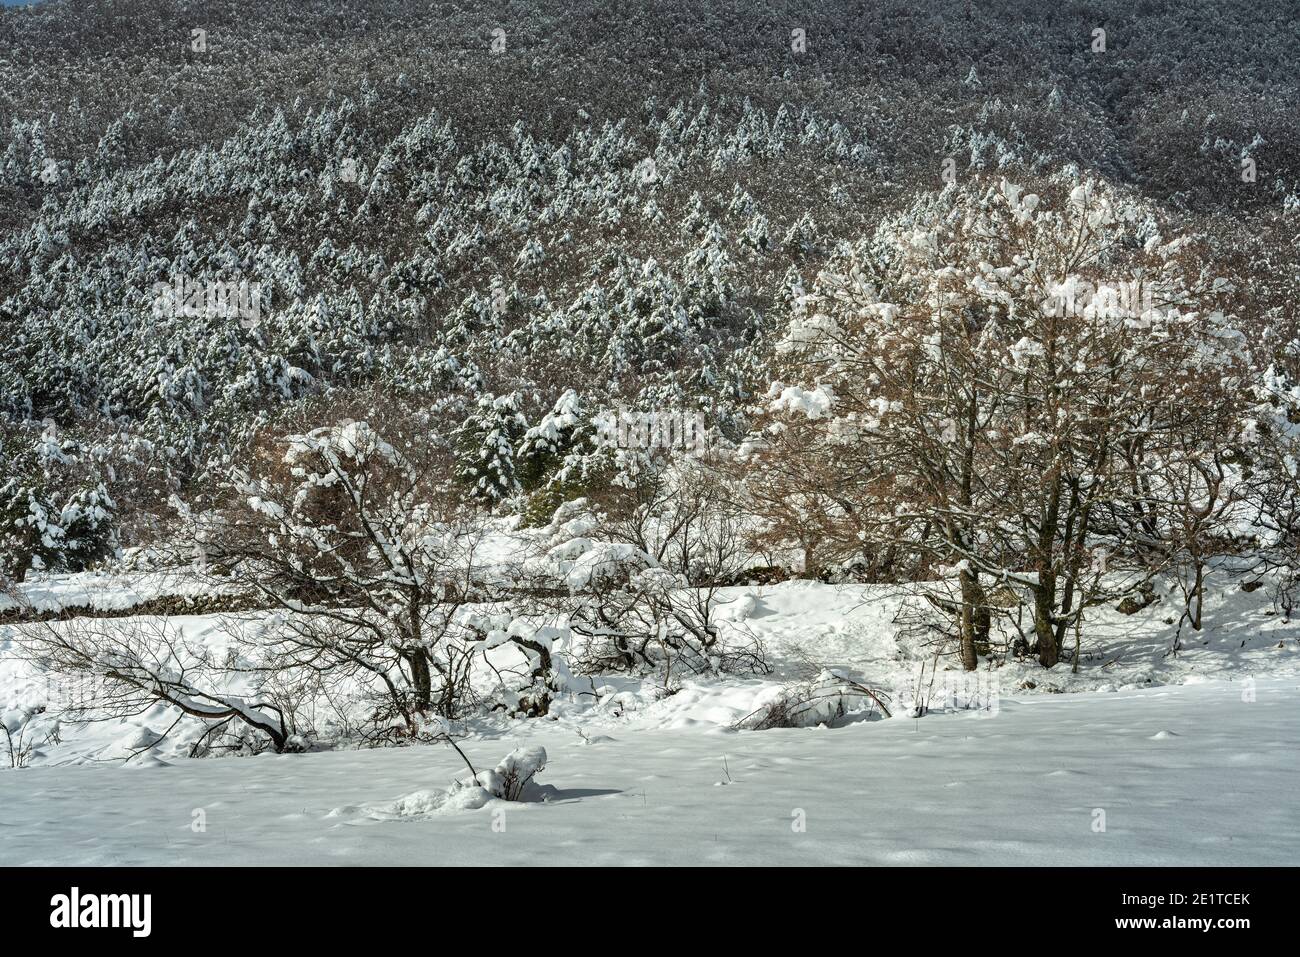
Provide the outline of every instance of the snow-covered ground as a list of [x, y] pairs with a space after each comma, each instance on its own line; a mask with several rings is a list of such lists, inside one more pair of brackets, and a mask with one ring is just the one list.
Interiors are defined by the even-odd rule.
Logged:
[[689, 727], [580, 736], [571, 728], [547, 722], [520, 723], [511, 733], [469, 743], [470, 756], [491, 764], [517, 744], [542, 744], [551, 758], [538, 780], [555, 788], [545, 803], [491, 803], [475, 810], [428, 810], [431, 795], [464, 770], [449, 748], [427, 747], [184, 762], [170, 767], [64, 767], [4, 775], [0, 782], [0, 863], [7, 864], [960, 864], [1294, 864], [1300, 860], [1300, 819], [1293, 802], [1300, 785], [1300, 682], [1274, 679], [1248, 684], [1220, 681], [1146, 690], [1014, 698], [993, 714], [970, 712], [854, 724], [841, 728], [734, 733]]
[[[489, 769], [517, 745], [541, 745], [550, 764], [539, 776], [548, 800], [529, 804], [447, 798], [446, 788], [466, 770], [454, 751], [439, 745], [361, 751], [338, 740], [317, 753], [199, 760], [184, 757], [201, 726], [183, 724], [164, 737], [176, 716], [161, 705], [133, 718], [62, 727], [57, 741], [40, 746], [20, 771], [0, 770], [0, 863], [674, 863], [1300, 863], [1300, 819], [1292, 799], [1300, 785], [1300, 624], [1278, 613], [1268, 587], [1246, 591], [1227, 575], [1211, 580], [1202, 632], [1183, 631], [1182, 649], [1172, 655], [1174, 593], [1132, 616], [1106, 610], [1088, 625], [1078, 674], [1014, 660], [969, 676], [943, 667], [924, 680], [932, 712], [914, 720], [903, 706], [932, 652], [894, 624], [900, 598], [888, 589], [803, 582], [726, 589], [722, 613], [763, 642], [774, 672], [766, 677], [687, 677], [666, 693], [655, 680], [609, 675], [592, 679], [599, 696], [560, 697], [548, 719], [510, 719], [499, 713], [457, 728], [476, 767]], [[829, 668], [890, 694], [896, 716], [849, 715], [840, 727], [734, 731], [732, 727], [791, 684]], [[44, 676], [13, 654], [21, 624], [0, 625], [0, 711], [41, 693]], [[217, 614], [170, 618], [170, 625], [213, 648], [226, 639], [233, 620]], [[81, 596], [95, 584], [61, 581], [61, 594]]]
[[[212, 584], [181, 572], [149, 570], [46, 575], [15, 585], [10, 595], [0, 590], [0, 613], [46, 613], [69, 609], [84, 609], [99, 612], [122, 612], [149, 602], [167, 598], [183, 601], [209, 599], [214, 596]], [[233, 587], [225, 593], [235, 593]]]

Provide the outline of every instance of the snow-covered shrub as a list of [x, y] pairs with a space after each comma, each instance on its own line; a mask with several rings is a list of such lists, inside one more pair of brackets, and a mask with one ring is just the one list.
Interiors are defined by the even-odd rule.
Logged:
[[44, 705], [33, 706], [14, 706], [0, 710], [0, 734], [4, 734], [0, 744], [4, 749], [4, 755], [11, 769], [26, 768], [32, 758], [39, 756], [41, 747], [48, 743], [57, 743], [60, 732], [60, 721], [48, 713]]
[[[581, 687], [570, 672], [567, 659], [572, 636], [568, 626], [545, 623], [534, 618], [517, 616], [508, 607], [492, 612], [476, 612], [466, 615], [465, 624], [478, 635], [482, 654], [488, 658], [502, 685], [496, 692], [493, 708], [502, 708], [514, 716], [536, 717], [546, 715], [555, 695], [578, 691]], [[512, 650], [513, 656], [502, 657], [505, 649]]]
[[624, 479], [621, 488], [588, 505], [587, 522], [572, 518], [564, 525], [579, 534], [550, 546], [548, 557], [570, 598], [562, 604], [576, 639], [573, 652], [583, 672], [654, 670], [660, 673], [666, 685], [677, 674], [737, 672], [766, 673], [767, 667], [762, 646], [742, 621], [717, 619], [719, 589], [733, 580], [747, 560], [737, 518], [716, 475], [703, 466], [646, 461]]
[[19, 652], [41, 669], [77, 691], [49, 704], [49, 710], [74, 721], [103, 720], [136, 716], [161, 703], [203, 724], [203, 730], [193, 743], [191, 753], [201, 753], [210, 747], [213, 736], [231, 735], [241, 751], [258, 751], [268, 746], [277, 751], [296, 750], [299, 745], [282, 709], [262, 693], [266, 678], [275, 672], [267, 660], [255, 658], [232, 643], [221, 660], [216, 659], [209, 648], [163, 618], [81, 619], [36, 623], [15, 632]]
[[529, 792], [536, 775], [545, 769], [548, 760], [546, 750], [542, 746], [520, 747], [512, 751], [491, 771], [481, 772], [478, 776], [479, 783], [494, 796], [507, 801], [518, 801], [524, 799]]
[[[362, 808], [370, 814], [377, 814], [384, 819], [407, 819], [454, 811], [477, 810], [494, 800], [515, 802], [544, 800], [554, 792], [554, 788], [537, 784], [534, 777], [546, 767], [547, 755], [543, 747], [521, 747], [511, 752], [492, 770], [476, 771], [459, 747], [451, 742], [469, 768], [469, 773], [454, 779], [447, 790], [423, 789], [407, 795], [397, 801]], [[355, 812], [358, 808], [338, 809]]]
[[847, 716], [857, 714], [890, 716], [887, 694], [828, 670], [823, 670], [814, 678], [782, 689], [753, 712], [737, 721], [734, 727], [740, 730], [764, 730], [776, 728], [831, 726]]
[[29, 571], [81, 571], [116, 552], [114, 521], [115, 503], [102, 483], [66, 493], [50, 490], [48, 486], [24, 483], [14, 477], [0, 487], [0, 547], [4, 555], [8, 573], [20, 579]]
[[[783, 415], [789, 405], [771, 405], [758, 409], [753, 430], [736, 454], [735, 482], [753, 519], [745, 532], [746, 542], [763, 560], [759, 568], [746, 569], [743, 578], [828, 577], [836, 568], [852, 568], [856, 580], [872, 580], [908, 574], [916, 570], [863, 536], [865, 517], [845, 505], [845, 494], [853, 488], [853, 477], [838, 460], [820, 454], [824, 439], [823, 424], [805, 414]], [[773, 383], [774, 391], [783, 384]]]
[[1271, 365], [1260, 377], [1255, 389], [1256, 402], [1244, 433], [1245, 446], [1253, 465], [1245, 485], [1245, 497], [1255, 512], [1253, 523], [1257, 547], [1255, 557], [1258, 570], [1274, 570], [1274, 598], [1276, 607], [1289, 618], [1300, 601], [1300, 388], [1295, 379]]
[[91, 451], [75, 440], [60, 437], [52, 423], [38, 432], [34, 429], [0, 430], [0, 573], [20, 581], [30, 571], [80, 571], [117, 552], [116, 506]]
[[283, 668], [316, 670], [333, 681], [361, 681], [374, 687], [377, 728], [416, 734], [422, 715], [458, 716], [472, 701], [471, 669], [479, 644], [460, 611], [466, 603], [490, 597], [489, 584], [480, 578], [475, 556], [487, 529], [485, 519], [465, 504], [455, 477], [448, 444], [429, 431], [420, 416], [403, 417], [395, 413], [386, 419], [392, 443], [366, 422], [350, 420], [277, 439], [271, 436], [253, 448], [245, 466], [232, 472], [220, 498], [219, 522], [191, 515], [194, 535], [213, 553], [235, 581], [283, 612], [262, 640]]

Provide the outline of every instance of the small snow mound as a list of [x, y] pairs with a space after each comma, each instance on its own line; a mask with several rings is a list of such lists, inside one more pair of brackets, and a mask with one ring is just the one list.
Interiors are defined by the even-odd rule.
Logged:
[[466, 787], [452, 790], [431, 789], [413, 792], [401, 798], [386, 809], [391, 816], [399, 818], [423, 817], [446, 810], [465, 809], [476, 809], [490, 800], [490, 796], [482, 788]]
[[744, 594], [733, 600], [721, 601], [716, 605], [717, 617], [723, 620], [737, 622], [749, 619], [753, 616], [759, 605], [759, 601], [757, 597], [751, 594]]
[[449, 789], [422, 789], [403, 796], [394, 801], [376, 804], [365, 804], [331, 809], [325, 817], [331, 818], [362, 818], [361, 823], [425, 819], [447, 813], [480, 809], [495, 797], [479, 785], [457, 782]]
[[163, 768], [172, 766], [169, 763], [160, 758], [154, 750], [151, 750], [140, 753], [121, 765], [125, 768], [135, 770], [143, 768]]
[[146, 725], [142, 725], [120, 739], [118, 743], [127, 749], [134, 751], [140, 751], [154, 747], [162, 741], [163, 735]]

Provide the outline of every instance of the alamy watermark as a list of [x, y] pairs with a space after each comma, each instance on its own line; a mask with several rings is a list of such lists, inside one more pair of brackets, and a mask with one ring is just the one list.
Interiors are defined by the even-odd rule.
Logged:
[[1147, 280], [1120, 280], [1113, 283], [1096, 284], [1086, 279], [1072, 278], [1050, 289], [1040, 305], [1044, 315], [1077, 316], [1089, 311], [1100, 318], [1121, 318], [1129, 315], [1139, 317], [1170, 302], [1170, 298], [1162, 294], [1160, 283]]
[[157, 318], [200, 317], [237, 319], [242, 328], [254, 328], [261, 321], [261, 284], [240, 279], [230, 281], [198, 280], [177, 274], [170, 282], [154, 283], [153, 315]]
[[51, 899], [50, 926], [59, 929], [100, 928], [128, 928], [135, 938], [150, 937], [151, 927], [152, 894], [99, 894], [83, 893], [74, 885], [67, 894], [56, 894]]
[[657, 411], [634, 410], [621, 407], [600, 414], [594, 420], [598, 443], [602, 446], [626, 450], [671, 451], [698, 456], [703, 454], [707, 445], [707, 433], [703, 413], [677, 410]]
[[894, 690], [894, 701], [899, 713], [920, 716], [931, 711], [975, 711], [982, 717], [993, 717], [999, 713], [1001, 692], [998, 675], [984, 672], [964, 672], [960, 673], [940, 673], [928, 679], [924, 677], [910, 684], [900, 680]]

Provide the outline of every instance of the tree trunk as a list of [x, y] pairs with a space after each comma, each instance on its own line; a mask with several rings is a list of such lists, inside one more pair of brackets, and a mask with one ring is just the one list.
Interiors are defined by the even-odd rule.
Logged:
[[1055, 607], [1055, 578], [1054, 574], [1040, 573], [1039, 584], [1033, 589], [1034, 599], [1034, 624], [1038, 645], [1038, 653], [1040, 664], [1047, 669], [1058, 664], [1060, 652], [1053, 620], [1053, 614]]
[[[960, 657], [963, 669], [967, 671], [974, 671], [978, 666], [978, 657], [976, 649], [977, 635], [981, 626], [981, 610], [987, 619], [987, 609], [983, 600], [982, 590], [978, 584], [976, 573], [963, 569], [959, 574], [961, 595], [960, 634]], [[983, 639], [987, 644], [987, 625], [985, 623]]]
[[426, 652], [421, 649], [407, 654], [406, 659], [410, 667], [413, 693], [412, 711], [423, 714], [429, 710], [431, 703], [431, 676], [429, 664]]
[[1204, 588], [1204, 565], [1198, 561], [1195, 566], [1195, 578], [1193, 596], [1194, 612], [1190, 615], [1191, 627], [1198, 632], [1202, 629], [1202, 619]]
[[1033, 591], [1035, 603], [1034, 612], [1034, 622], [1039, 648], [1039, 662], [1044, 667], [1051, 668], [1059, 661], [1060, 647], [1056, 632], [1057, 572], [1052, 558], [1059, 528], [1062, 491], [1062, 480], [1059, 475], [1053, 481], [1044, 517], [1038, 533], [1036, 563], [1038, 574], [1038, 581]]
[[976, 655], [986, 655], [990, 654], [991, 611], [987, 602], [986, 594], [982, 586], [977, 585], [979, 603], [976, 608], [974, 619], [974, 636]]

